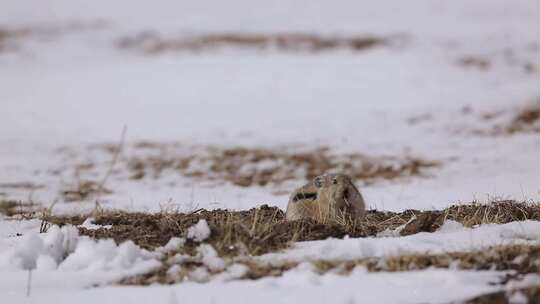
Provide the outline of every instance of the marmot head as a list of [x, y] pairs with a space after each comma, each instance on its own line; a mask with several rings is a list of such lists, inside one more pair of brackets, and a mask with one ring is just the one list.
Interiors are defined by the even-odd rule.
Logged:
[[309, 218], [324, 222], [327, 220], [334, 220], [338, 222], [343, 222], [343, 220], [352, 219], [355, 221], [362, 218], [365, 211], [365, 207], [363, 198], [349, 176], [342, 174], [325, 174], [316, 177], [313, 181], [293, 192], [289, 200], [287, 207], [286, 215], [288, 220], [295, 220]]
[[344, 210], [350, 208], [358, 194], [358, 191], [349, 177], [343, 174], [325, 174], [315, 178], [313, 182], [314, 186], [318, 189], [317, 193], [320, 200], [328, 201], [335, 208], [339, 210]]

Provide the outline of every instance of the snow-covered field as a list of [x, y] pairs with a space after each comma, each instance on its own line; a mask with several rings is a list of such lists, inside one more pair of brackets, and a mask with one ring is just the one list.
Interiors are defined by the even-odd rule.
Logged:
[[[9, 0], [0, 2], [0, 201], [19, 201], [50, 209], [55, 214], [73, 215], [103, 208], [152, 212], [167, 210], [189, 212], [199, 208], [244, 210], [266, 204], [285, 208], [290, 191], [306, 182], [306, 168], [292, 168], [286, 161], [327, 146], [332, 157], [354, 154], [401, 163], [413, 158], [439, 164], [421, 169], [420, 174], [357, 180], [369, 208], [390, 211], [442, 209], [454, 203], [503, 199], [540, 202], [540, 117], [529, 114], [526, 126], [514, 127], [525, 109], [540, 107], [540, 6], [534, 0], [428, 1], [244, 1], [127, 1]], [[300, 265], [280, 276], [253, 280], [212, 279], [209, 283], [186, 282], [170, 286], [109, 286], [122, 278], [150, 271], [159, 265], [159, 254], [130, 243], [116, 244], [111, 240], [93, 240], [66, 226], [39, 235], [41, 222], [37, 219], [14, 219], [0, 214], [0, 303], [104, 302], [209, 303], [253, 302], [372, 303], [447, 303], [510, 287], [496, 284], [506, 274], [501, 271], [472, 271], [445, 269], [373, 273], [359, 267], [349, 274], [317, 273]], [[342, 260], [414, 254], [440, 254], [484, 249], [496, 245], [540, 245], [538, 221], [517, 221], [500, 225], [492, 224], [469, 228], [454, 224], [431, 234], [301, 242], [289, 249], [255, 258], [261, 261], [310, 261], [328, 259]], [[151, 55], [135, 48], [119, 48], [120, 40], [147, 32], [171, 39], [209, 35], [268, 35], [304, 33], [325, 37], [396, 37], [400, 40], [360, 50], [336, 47], [318, 51], [251, 48], [236, 44], [198, 50], [172, 50]], [[247, 175], [269, 169], [280, 182], [242, 185], [220, 175], [205, 174], [225, 160], [207, 161], [219, 153], [240, 147], [249, 151], [280, 152], [278, 160], [243, 164], [237, 171]], [[165, 161], [195, 158], [186, 169]], [[33, 268], [30, 297], [26, 297], [29, 268]], [[144, 170], [132, 165], [139, 160]]]

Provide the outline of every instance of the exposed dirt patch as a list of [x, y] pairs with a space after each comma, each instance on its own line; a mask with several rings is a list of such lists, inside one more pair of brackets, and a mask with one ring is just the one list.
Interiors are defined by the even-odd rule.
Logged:
[[401, 230], [399, 235], [404, 236], [418, 233], [419, 232], [434, 232], [443, 225], [444, 219], [443, 212], [433, 212], [426, 211], [418, 214], [416, 214]]
[[481, 70], [486, 70], [490, 68], [490, 62], [488, 59], [476, 56], [466, 56], [458, 60], [458, 65], [462, 66], [466, 68], [475, 68]]
[[17, 189], [30, 190], [34, 190], [41, 189], [45, 187], [44, 185], [36, 184], [29, 182], [17, 182], [15, 183], [0, 183], [0, 190], [1, 188], [8, 189]]
[[473, 128], [472, 133], [487, 136], [505, 136], [524, 133], [540, 133], [540, 98], [523, 106], [509, 109], [503, 109], [478, 113], [477, 119], [486, 125], [479, 127]]
[[98, 20], [94, 21], [75, 21], [62, 24], [39, 24], [16, 28], [0, 27], [0, 53], [5, 52], [14, 52], [19, 51], [22, 47], [23, 42], [28, 41], [32, 41], [45, 42], [50, 41], [68, 33], [84, 31], [102, 29], [106, 27], [107, 23], [102, 20]]
[[198, 147], [170, 153], [166, 148], [158, 146], [149, 149], [154, 151], [138, 156], [128, 156], [124, 163], [130, 173], [131, 179], [140, 179], [147, 176], [156, 178], [165, 172], [175, 172], [199, 181], [230, 182], [241, 187], [276, 185], [300, 179], [310, 180], [319, 175], [330, 172], [338, 172], [346, 174], [358, 181], [369, 184], [382, 180], [389, 180], [413, 176], [421, 176], [429, 169], [439, 166], [439, 162], [414, 157], [370, 156], [358, 153], [344, 154], [335, 154], [325, 147], [295, 151], [283, 148], [258, 148], [236, 147], [232, 148], [210, 147]]
[[89, 146], [82, 150], [75, 150], [66, 147], [58, 151], [63, 167], [54, 169], [61, 174], [63, 180], [74, 180], [73, 184], [68, 184], [61, 189], [61, 195], [68, 201], [87, 200], [111, 193], [111, 188], [100, 187], [105, 176], [112, 180], [124, 182], [134, 182], [165, 179], [170, 187], [181, 182], [186, 188], [193, 185], [208, 188], [231, 184], [241, 187], [252, 187], [263, 186], [273, 193], [281, 195], [289, 194], [296, 187], [324, 173], [342, 173], [351, 177], [357, 186], [362, 186], [398, 180], [406, 181], [413, 177], [429, 177], [442, 163], [412, 155], [394, 156], [389, 155], [373, 156], [360, 153], [337, 153], [326, 147], [285, 146], [265, 147], [231, 147], [169, 143], [141, 142], [123, 146], [120, 152], [118, 144], [102, 144]]
[[36, 217], [36, 213], [40, 206], [31, 202], [26, 202], [11, 200], [0, 200], [0, 214], [10, 217], [17, 216], [24, 218], [31, 218]]
[[396, 35], [388, 37], [366, 36], [326, 36], [309, 33], [279, 33], [273, 34], [257, 33], [222, 33], [195, 35], [188, 35], [172, 37], [166, 37], [156, 32], [147, 31], [131, 36], [118, 39], [117, 46], [122, 49], [131, 49], [150, 54], [156, 54], [166, 52], [177, 52], [182, 51], [197, 52], [227, 48], [266, 50], [274, 50], [288, 52], [305, 52], [310, 53], [326, 51], [337, 49], [347, 49], [355, 52], [369, 49], [380, 46], [400, 44], [407, 38], [403, 35]]
[[509, 73], [527, 76], [532, 76], [538, 73], [539, 69], [537, 42], [532, 42], [527, 45], [508, 47], [497, 49], [486, 49], [481, 53], [463, 55], [456, 59], [455, 63], [459, 66], [465, 69], [487, 72], [496, 70], [507, 74]]
[[90, 197], [95, 197], [100, 195], [109, 194], [113, 192], [106, 188], [99, 183], [92, 181], [79, 181], [76, 186], [64, 189], [61, 193], [65, 201], [68, 202], [81, 201]]
[[536, 103], [524, 108], [517, 113], [510, 123], [506, 128], [506, 132], [511, 134], [521, 132], [540, 132], [540, 101]]

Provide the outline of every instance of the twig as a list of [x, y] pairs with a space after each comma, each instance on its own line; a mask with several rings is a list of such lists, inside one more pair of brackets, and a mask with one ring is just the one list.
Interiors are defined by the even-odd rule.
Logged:
[[198, 209], [197, 209], [189, 213], [188, 214], [188, 215], [192, 215], [204, 210], [205, 210], [204, 208], [200, 208]]
[[124, 144], [126, 132], [127, 132], [127, 126], [124, 125], [123, 129], [122, 130], [120, 141], [115, 150], [113, 156], [111, 163], [107, 171], [97, 188], [98, 196], [102, 193], [104, 192], [104, 186], [107, 180], [111, 174], [117, 161]]

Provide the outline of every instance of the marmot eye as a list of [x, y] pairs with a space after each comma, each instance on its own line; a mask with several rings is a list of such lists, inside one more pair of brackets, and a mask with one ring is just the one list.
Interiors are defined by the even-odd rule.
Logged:
[[322, 187], [322, 182], [321, 178], [318, 177], [314, 179], [314, 185], [318, 188]]
[[334, 185], [338, 184], [338, 182], [336, 178], [335, 177], [332, 181], [332, 182]]

